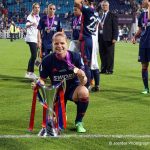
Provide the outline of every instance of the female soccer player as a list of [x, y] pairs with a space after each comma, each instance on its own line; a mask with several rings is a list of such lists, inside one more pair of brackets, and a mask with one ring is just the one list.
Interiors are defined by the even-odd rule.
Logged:
[[60, 20], [55, 14], [56, 10], [56, 6], [53, 4], [49, 4], [48, 7], [47, 12], [48, 10], [48, 14], [44, 15], [40, 20], [38, 27], [38, 46], [41, 47], [41, 51], [42, 57], [43, 58], [47, 55], [52, 52], [52, 38], [55, 33], [59, 31], [62, 31], [62, 28]]
[[49, 77], [51, 81], [52, 85], [54, 85], [60, 82], [65, 78], [66, 82], [65, 101], [70, 100], [74, 102], [77, 106], [77, 113], [75, 121], [75, 125], [77, 130], [77, 132], [81, 133], [86, 132], [85, 128], [83, 127], [82, 120], [84, 116], [88, 106], [89, 102], [89, 94], [88, 89], [84, 86], [87, 82], [87, 78], [83, 70], [84, 70], [84, 64], [82, 64], [80, 54], [70, 51], [68, 51], [67, 40], [67, 38], [65, 34], [61, 32], [56, 32], [58, 33], [55, 33], [52, 39], [53, 51], [54, 52], [50, 54], [45, 57], [42, 62], [40, 68], [40, 76], [39, 80], [40, 84], [44, 85], [45, 84], [44, 80]]
[[34, 65], [37, 55], [37, 41], [38, 43], [37, 39], [38, 31], [37, 27], [39, 23], [40, 17], [39, 18], [40, 7], [38, 3], [34, 3], [32, 6], [32, 11], [27, 18], [26, 26], [27, 30], [27, 34], [26, 35], [25, 40], [29, 46], [30, 48], [31, 56], [28, 63], [27, 73], [25, 75], [26, 79], [27, 78], [35, 79], [36, 77], [36, 75], [34, 73]]
[[144, 9], [144, 10], [141, 14], [138, 21], [138, 26], [139, 28], [137, 32], [133, 38], [132, 41], [134, 44], [136, 40], [136, 38], [140, 36], [139, 53], [138, 61], [141, 62], [142, 66], [142, 77], [144, 85], [144, 91], [142, 91], [142, 94], [147, 94], [149, 93], [148, 78], [148, 69], [150, 58], [150, 2], [147, 0], [143, 0], [142, 5], [142, 6]]

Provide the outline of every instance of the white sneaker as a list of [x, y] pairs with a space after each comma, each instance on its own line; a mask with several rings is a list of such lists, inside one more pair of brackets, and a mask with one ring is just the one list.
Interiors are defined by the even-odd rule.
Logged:
[[32, 79], [37, 79], [38, 77], [32, 72], [28, 72], [25, 74], [25, 78]]

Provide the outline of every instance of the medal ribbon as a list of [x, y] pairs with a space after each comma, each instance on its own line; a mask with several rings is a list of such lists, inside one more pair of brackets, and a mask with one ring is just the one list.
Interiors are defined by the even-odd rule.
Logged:
[[55, 17], [54, 15], [52, 18], [52, 20], [50, 24], [48, 14], [47, 16], [47, 23], [48, 29], [51, 29], [54, 23]]
[[67, 63], [67, 65], [71, 68], [69, 69], [74, 69], [76, 67], [71, 63], [70, 56], [70, 55], [68, 51], [65, 58], [60, 58], [56, 53], [56, 57], [60, 60], [62, 60]]
[[78, 18], [77, 16], [73, 22], [73, 25], [76, 29], [76, 27], [79, 23], [81, 20], [81, 14]]

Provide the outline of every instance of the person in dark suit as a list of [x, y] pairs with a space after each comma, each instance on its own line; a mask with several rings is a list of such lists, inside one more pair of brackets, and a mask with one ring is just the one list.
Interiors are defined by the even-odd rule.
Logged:
[[[101, 62], [101, 73], [111, 74], [113, 73], [114, 65], [114, 52], [115, 44], [117, 40], [118, 36], [118, 20], [116, 15], [109, 11], [109, 2], [105, 0], [101, 2], [101, 6], [102, 10], [102, 16], [100, 16], [99, 31], [98, 39], [99, 45], [99, 50]], [[97, 10], [100, 11], [101, 11], [101, 10]]]

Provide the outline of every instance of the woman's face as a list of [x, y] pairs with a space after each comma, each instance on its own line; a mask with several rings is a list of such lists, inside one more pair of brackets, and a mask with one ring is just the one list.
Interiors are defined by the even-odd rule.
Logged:
[[142, 8], [148, 8], [148, 0], [143, 0], [142, 3]]
[[81, 14], [81, 10], [79, 8], [75, 7], [74, 8], [74, 15], [76, 16], [80, 16]]
[[64, 58], [66, 56], [68, 48], [67, 41], [65, 37], [61, 36], [56, 36], [53, 41], [53, 49], [54, 51], [59, 57]]
[[56, 9], [55, 5], [49, 5], [48, 8], [48, 14], [50, 15], [54, 15], [56, 10]]
[[40, 10], [40, 6], [38, 4], [33, 7], [33, 13], [36, 14], [34, 15], [39, 14]]

